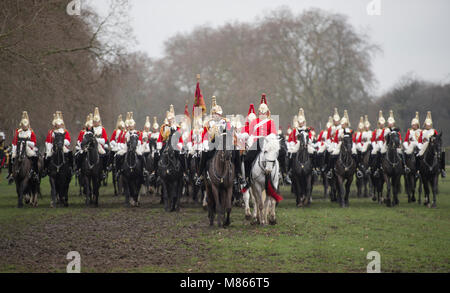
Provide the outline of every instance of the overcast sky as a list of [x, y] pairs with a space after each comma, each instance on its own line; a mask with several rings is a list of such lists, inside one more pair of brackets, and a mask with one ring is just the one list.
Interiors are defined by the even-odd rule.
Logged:
[[[392, 87], [404, 74], [412, 72], [423, 79], [438, 82], [450, 82], [450, 0], [375, 0], [381, 3], [381, 15], [369, 16], [366, 9], [371, 0], [184, 0], [129, 0], [132, 6], [130, 13], [132, 20], [132, 26], [139, 45], [134, 50], [146, 51], [150, 57], [162, 57], [164, 41], [178, 32], [188, 32], [197, 26], [208, 24], [216, 27], [230, 21], [251, 21], [271, 10], [284, 6], [291, 8], [294, 13], [299, 13], [308, 8], [315, 7], [330, 11], [347, 15], [351, 24], [360, 31], [368, 33], [372, 41], [382, 47], [383, 53], [378, 55], [373, 61], [373, 69], [378, 81], [374, 94], [380, 94]], [[108, 3], [115, 0], [90, 0], [102, 15], [107, 11]]]

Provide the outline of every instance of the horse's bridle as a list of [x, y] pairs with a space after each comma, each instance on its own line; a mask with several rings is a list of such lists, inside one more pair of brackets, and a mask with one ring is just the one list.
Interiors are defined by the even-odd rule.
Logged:
[[56, 149], [57, 145], [55, 143], [53, 146], [53, 152], [56, 154], [62, 154], [62, 162], [60, 164], [56, 164], [55, 162], [55, 158], [53, 155], [51, 162], [53, 166], [57, 169], [57, 173], [59, 173], [60, 168], [65, 164], [65, 158], [63, 148], [64, 150], [64, 143], [61, 147], [61, 148]]
[[[91, 162], [90, 153], [91, 152], [87, 151], [87, 156], [88, 169], [91, 170], [92, 170], [95, 165], [98, 164], [99, 160], [99, 155], [98, 150], [94, 153], [96, 153], [96, 159], [94, 163], [92, 165]], [[95, 145], [93, 142], [93, 140], [97, 139], [94, 136], [92, 132], [87, 132], [91, 134], [92, 134], [84, 147], [84, 150], [88, 149], [92, 149], [91, 145], [92, 147], [93, 143], [95, 148]]]

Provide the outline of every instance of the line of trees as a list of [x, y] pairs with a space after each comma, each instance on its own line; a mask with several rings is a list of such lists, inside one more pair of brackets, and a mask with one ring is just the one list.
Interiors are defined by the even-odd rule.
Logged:
[[[322, 127], [335, 107], [348, 110], [353, 126], [357, 124], [360, 115], [369, 114], [374, 126], [379, 108], [387, 112], [392, 108], [401, 127], [405, 130], [417, 109], [421, 110], [423, 120], [427, 109], [432, 111], [435, 124], [445, 130], [450, 121], [449, 85], [437, 85], [411, 78], [402, 80], [397, 86], [380, 98], [369, 96], [376, 84], [370, 61], [380, 50], [368, 37], [351, 26], [344, 15], [313, 9], [295, 15], [287, 8], [276, 9], [253, 22], [231, 22], [218, 27], [201, 26], [186, 34], [178, 34], [165, 41], [163, 58], [153, 59], [142, 53], [129, 53], [135, 44], [129, 24], [128, 5], [126, 0], [112, 1], [108, 16], [102, 19], [91, 8], [83, 6], [81, 17], [66, 15], [67, 0], [5, 0], [0, 3], [0, 130], [5, 130], [10, 140], [24, 110], [28, 110], [33, 128], [42, 142], [49, 127], [53, 112], [62, 109], [67, 127], [75, 135], [84, 123], [85, 116], [96, 106], [100, 107], [103, 124], [111, 132], [118, 114], [133, 111], [139, 128], [143, 126], [146, 115], [158, 116], [160, 123], [169, 105], [173, 104], [178, 115], [183, 112], [187, 100], [192, 107], [197, 72], [202, 75], [201, 86], [209, 111], [210, 97], [215, 95], [224, 112], [245, 115], [250, 103], [258, 104], [262, 93], [267, 93], [271, 113], [280, 115], [280, 123], [285, 129], [301, 106], [305, 109], [308, 123], [316, 128]], [[446, 143], [450, 142], [444, 135]]]

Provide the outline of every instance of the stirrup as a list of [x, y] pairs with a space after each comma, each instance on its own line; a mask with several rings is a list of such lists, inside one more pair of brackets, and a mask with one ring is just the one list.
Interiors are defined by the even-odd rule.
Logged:
[[332, 179], [333, 176], [332, 171], [333, 170], [329, 170], [327, 173], [327, 177], [328, 179]]
[[445, 170], [441, 170], [441, 177], [444, 178], [446, 177], [446, 171]]
[[357, 179], [358, 178], [359, 179], [363, 178], [363, 172], [359, 170], [356, 172]]

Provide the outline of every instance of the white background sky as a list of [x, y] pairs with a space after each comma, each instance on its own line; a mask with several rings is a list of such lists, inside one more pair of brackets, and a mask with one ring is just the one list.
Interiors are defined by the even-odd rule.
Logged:
[[[367, 4], [372, 0], [208, 0], [129, 0], [131, 4], [130, 16], [132, 20], [131, 24], [138, 43], [137, 48], [130, 48], [131, 51], [136, 50], [147, 52], [150, 57], [159, 57], [163, 55], [164, 41], [178, 32], [189, 32], [197, 26], [206, 24], [216, 27], [230, 21], [252, 21], [265, 13], [282, 6], [288, 7], [295, 13], [299, 13], [308, 8], [315, 7], [333, 12], [347, 15], [351, 24], [358, 30], [368, 34], [372, 42], [378, 44], [384, 51], [373, 60], [373, 70], [378, 81], [374, 94], [381, 94], [397, 83], [401, 76], [412, 72], [417, 76], [427, 80], [438, 82], [450, 82], [450, 0], [381, 0], [381, 16], [369, 16], [366, 11]], [[103, 16], [107, 10], [110, 0], [90, 0], [92, 4]]]

